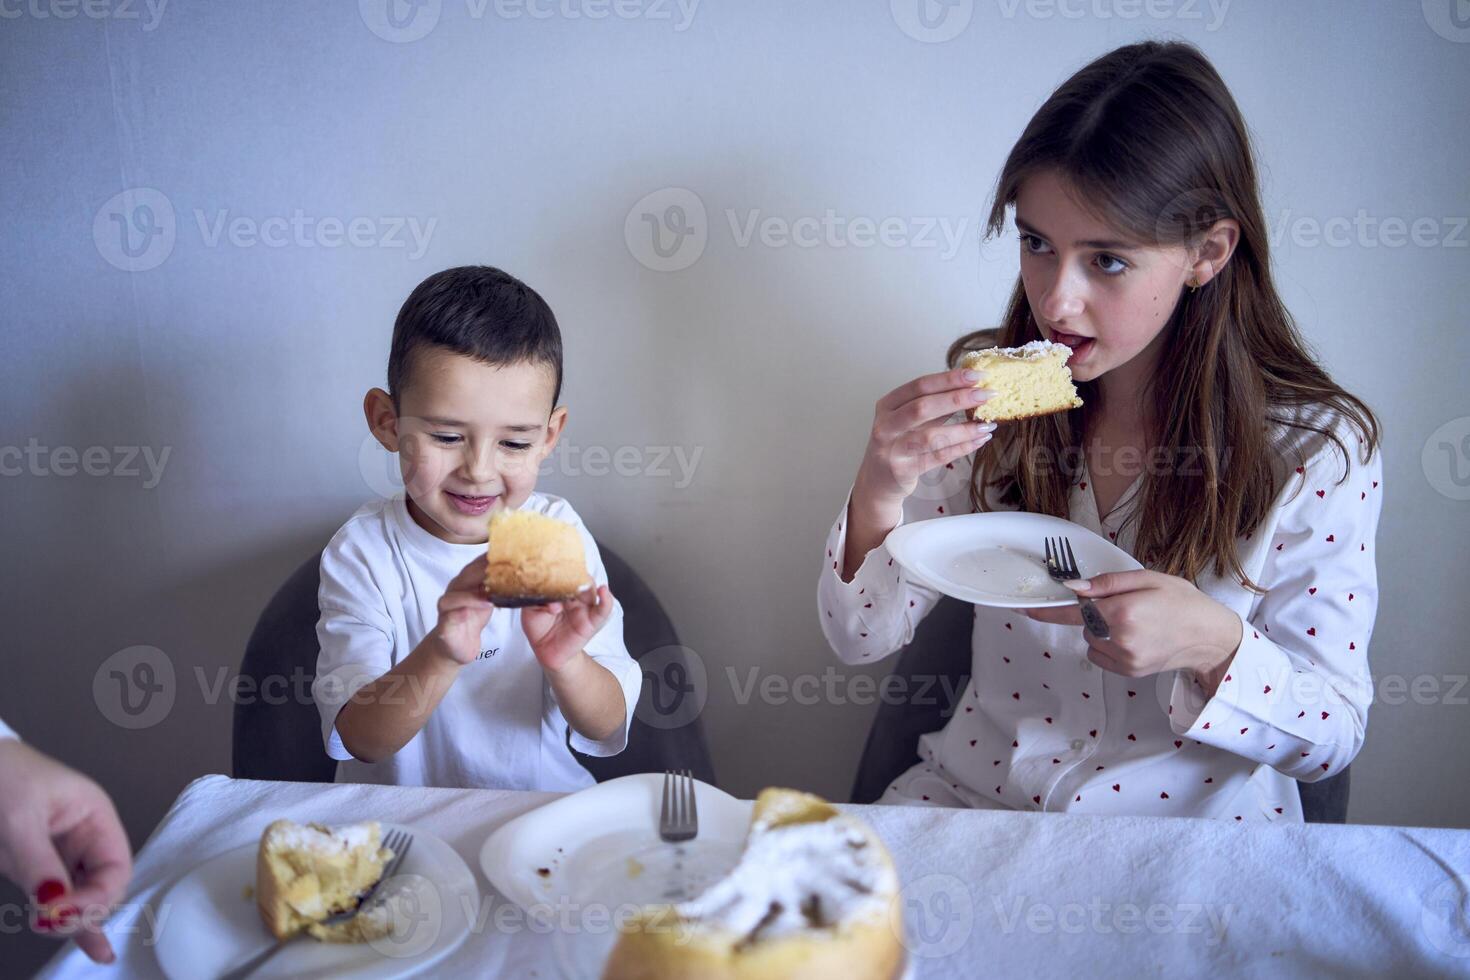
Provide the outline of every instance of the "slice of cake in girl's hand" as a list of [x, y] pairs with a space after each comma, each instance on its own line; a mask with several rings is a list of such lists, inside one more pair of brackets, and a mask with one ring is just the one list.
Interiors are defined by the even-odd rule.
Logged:
[[900, 925], [893, 920], [899, 878], [885, 844], [865, 822], [844, 814], [818, 797], [786, 789], [766, 789], [757, 798], [743, 856], [731, 873], [693, 900], [676, 905], [648, 906], [623, 932], [606, 965], [602, 980], [760, 980], [794, 977], [831, 977], [843, 980], [894, 980], [905, 967]]
[[370, 821], [334, 828], [314, 823], [303, 825], [280, 819], [269, 825], [261, 837], [257, 859], [256, 902], [265, 925], [279, 941], [305, 930], [319, 940], [334, 942], [358, 942], [386, 935], [392, 926], [385, 915], [373, 915], [371, 911], [330, 928], [319, 925], [327, 916], [356, 907], [361, 897], [377, 883], [394, 852], [381, 846], [379, 823]]
[[1016, 420], [1050, 414], [1083, 406], [1065, 362], [1071, 354], [1070, 347], [1045, 340], [1037, 340], [1015, 348], [996, 348], [968, 352], [961, 358], [960, 367], [982, 372], [984, 376], [976, 385], [994, 392], [993, 396], [973, 410], [973, 418], [982, 421], [999, 421]]
[[585, 552], [580, 534], [573, 525], [534, 512], [498, 508], [490, 515], [487, 548], [487, 569], [484, 590], [487, 598], [498, 607], [512, 608], [575, 600], [580, 592], [595, 585], [587, 571]]

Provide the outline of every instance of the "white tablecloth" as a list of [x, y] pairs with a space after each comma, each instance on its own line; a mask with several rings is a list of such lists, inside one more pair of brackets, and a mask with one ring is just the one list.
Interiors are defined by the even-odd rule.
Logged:
[[[1109, 817], [869, 806], [848, 808], [870, 821], [892, 848], [904, 881], [910, 946], [918, 977], [1173, 976], [1470, 976], [1470, 831], [1363, 826], [1299, 825], [1243, 826], [1193, 819]], [[40, 976], [160, 977], [146, 923], [157, 920], [156, 901], [182, 873], [220, 852], [256, 842], [265, 824], [278, 817], [339, 823], [372, 817], [418, 826], [449, 842], [475, 871], [485, 903], [504, 904], [479, 871], [478, 851], [491, 830], [555, 797], [544, 793], [259, 782], [208, 775], [187, 786], [139, 854], [130, 898], [108, 927], [119, 956], [118, 969], [95, 967], [74, 947], [57, 956]], [[557, 977], [551, 937], [522, 928], [505, 935], [482, 910], [481, 921], [491, 923], [430, 972], [439, 977], [482, 976], [491, 943], [505, 950], [498, 972], [505, 977]]]

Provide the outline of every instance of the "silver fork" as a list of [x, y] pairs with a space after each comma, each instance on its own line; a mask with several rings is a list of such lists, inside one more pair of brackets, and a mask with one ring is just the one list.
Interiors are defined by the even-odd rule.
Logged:
[[[1065, 537], [1045, 539], [1046, 566], [1049, 574], [1056, 582], [1082, 579], [1069, 539]], [[1086, 630], [1099, 639], [1110, 639], [1110, 631], [1105, 619], [1088, 597], [1078, 594], [1076, 597], [1079, 603]]]
[[[395, 854], [385, 866], [381, 877], [354, 907], [335, 914], [323, 920], [320, 925], [331, 927], [351, 919], [370, 906], [383, 884], [397, 874], [412, 845], [414, 838], [405, 831], [391, 831], [382, 844]], [[222, 976], [219, 980], [242, 980], [255, 972], [295, 939], [305, 933], [301, 932], [280, 941], [239, 967]]]
[[697, 836], [698, 828], [695, 781], [690, 770], [665, 771], [659, 826], [660, 838], [666, 842], [681, 842], [693, 839]]

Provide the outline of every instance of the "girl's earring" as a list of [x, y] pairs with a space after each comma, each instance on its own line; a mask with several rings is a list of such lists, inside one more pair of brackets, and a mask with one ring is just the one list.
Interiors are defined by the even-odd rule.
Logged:
[[1197, 277], [1192, 277], [1188, 280], [1187, 285], [1191, 293], [1195, 292], [1199, 289], [1200, 285], [1199, 281]]

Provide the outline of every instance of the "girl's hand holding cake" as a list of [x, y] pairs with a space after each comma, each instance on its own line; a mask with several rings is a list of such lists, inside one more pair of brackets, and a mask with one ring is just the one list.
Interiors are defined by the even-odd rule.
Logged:
[[948, 421], [955, 413], [969, 413], [988, 398], [991, 393], [975, 386], [982, 376], [973, 370], [959, 369], [922, 376], [886, 394], [877, 402], [870, 438], [855, 481], [849, 506], [849, 527], [842, 579], [849, 580], [866, 555], [897, 525], [902, 513], [902, 502], [914, 492], [922, 475], [977, 450], [989, 440], [996, 427], [994, 422]]
[[[1089, 580], [1069, 583], [1069, 587], [1092, 599], [1110, 626], [1111, 638], [1103, 641], [1084, 630], [1088, 646], [1087, 658], [1104, 670], [1130, 677], [1145, 676], [1176, 669], [1190, 669], [1211, 697], [1241, 641], [1243, 628], [1239, 616], [1181, 577], [1148, 570], [1100, 574]], [[1052, 624], [1083, 626], [1078, 606], [1023, 610], [1031, 619]]]

